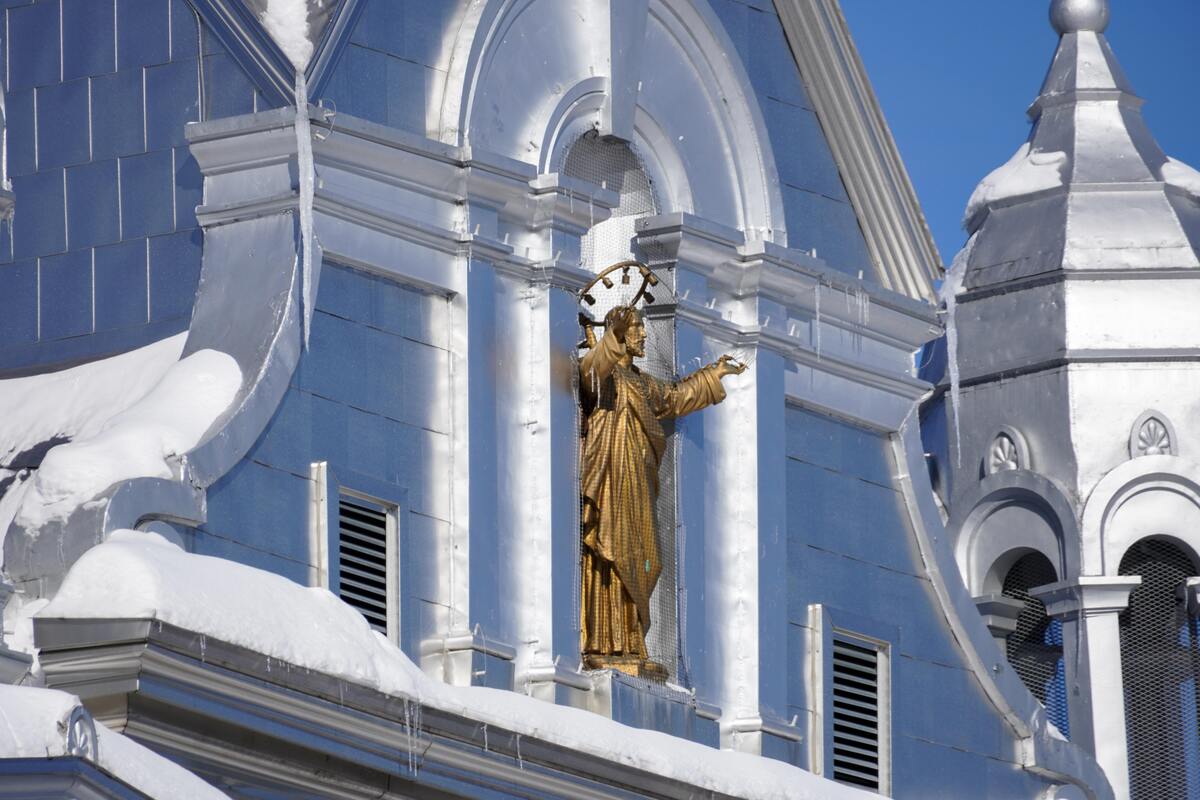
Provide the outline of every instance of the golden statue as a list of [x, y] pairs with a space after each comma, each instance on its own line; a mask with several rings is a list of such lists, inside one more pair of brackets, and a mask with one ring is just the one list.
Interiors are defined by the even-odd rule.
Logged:
[[640, 371], [632, 359], [644, 356], [646, 332], [642, 316], [632, 305], [618, 305], [605, 316], [605, 334], [597, 341], [585, 317], [587, 351], [580, 359], [580, 395], [584, 416], [581, 468], [582, 599], [581, 610], [581, 651], [587, 668], [614, 668], [637, 676], [666, 679], [666, 669], [648, 658], [645, 636], [651, 624], [649, 602], [660, 573], [660, 555], [656, 538], [655, 517], [659, 467], [667, 442], [660, 420], [686, 415], [722, 401], [726, 395], [720, 379], [747, 369], [728, 355], [675, 383], [661, 381]]

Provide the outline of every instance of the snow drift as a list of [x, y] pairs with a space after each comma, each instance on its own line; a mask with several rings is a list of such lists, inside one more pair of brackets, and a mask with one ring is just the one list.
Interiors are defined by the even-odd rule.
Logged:
[[41, 618], [122, 618], [155, 619], [297, 665], [465, 717], [721, 793], [764, 800], [865, 800], [875, 795], [826, 780], [773, 759], [713, 749], [661, 733], [630, 728], [587, 711], [551, 704], [509, 691], [448, 686], [430, 678], [384, 637], [370, 629], [363, 617], [326, 590], [301, 586], [274, 574], [223, 559], [189, 554], [155, 534], [119, 530], [105, 543], [90, 550], [71, 569], [57, 595], [37, 616]]

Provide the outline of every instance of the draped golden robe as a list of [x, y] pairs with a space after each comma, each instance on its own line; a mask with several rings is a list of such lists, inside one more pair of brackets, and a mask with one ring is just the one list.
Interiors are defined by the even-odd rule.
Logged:
[[661, 570], [655, 524], [655, 503], [658, 491], [658, 471], [667, 440], [659, 419], [682, 416], [720, 402], [726, 396], [717, 369], [709, 365], [677, 383], [664, 382], [642, 373], [636, 366], [619, 366], [626, 345], [609, 330], [580, 360], [580, 394], [585, 416], [581, 470], [582, 595], [581, 614], [581, 652], [585, 656], [647, 657], [645, 635], [650, 626], [649, 603]]

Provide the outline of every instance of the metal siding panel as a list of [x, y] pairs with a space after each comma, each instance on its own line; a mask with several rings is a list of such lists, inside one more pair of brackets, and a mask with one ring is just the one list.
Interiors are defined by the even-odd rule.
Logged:
[[65, 223], [63, 170], [55, 169], [13, 178], [13, 191], [19, 199], [20, 211], [13, 220], [14, 258], [18, 260], [30, 257], [62, 252], [65, 248]]
[[[301, 363], [299, 385], [325, 396], [342, 398], [352, 405], [414, 425], [440, 431], [446, 431], [446, 409], [438, 407], [431, 395], [433, 390], [428, 377], [446, 374], [447, 364], [445, 351], [319, 312], [313, 318], [314, 333], [308, 355]], [[386, 363], [388, 369], [378, 369]]]
[[95, 251], [95, 330], [100, 331], [140, 325], [147, 322], [147, 268], [146, 246], [144, 240], [135, 240], [106, 247], [98, 247]]
[[[222, 52], [204, 57], [204, 95], [206, 103], [205, 118], [212, 119], [251, 113], [255, 110], [254, 103], [255, 87], [234, 60]], [[210, 36], [205, 41], [215, 38]]]
[[6, 130], [8, 137], [8, 167], [10, 176], [26, 175], [36, 171], [36, 132], [33, 90], [21, 90], [9, 92], [6, 96]]
[[433, 304], [445, 304], [441, 299], [403, 286], [393, 281], [356, 270], [327, 264], [322, 272], [317, 308], [338, 317], [354, 321], [436, 347], [445, 347], [445, 334]]
[[797, 106], [787, 104], [768, 97], [761, 102], [774, 152], [780, 180], [786, 184], [845, 203], [849, 202], [840, 174], [827, 145], [821, 125], [814, 112]]
[[351, 44], [346, 49], [331, 78], [324, 94], [334, 102], [339, 110], [378, 123], [425, 135], [425, 95], [426, 73], [421, 64]]
[[[747, 5], [737, 0], [711, 0], [711, 7], [721, 21], [722, 26], [745, 61], [744, 54], [748, 52], [750, 47], [750, 41], [749, 37], [750, 25], [749, 17], [752, 11]], [[752, 83], [755, 78], [752, 74]]]
[[147, 68], [145, 72], [147, 149], [154, 150], [185, 145], [184, 127], [188, 121], [198, 121], [198, 79], [197, 64], [195, 60], [173, 62]]
[[789, 246], [805, 250], [818, 249], [818, 254], [830, 267], [855, 276], [861, 270], [868, 281], [877, 282], [874, 266], [854, 210], [850, 204], [784, 184], [783, 190]]
[[208, 519], [202, 529], [209, 532], [281, 558], [303, 563], [308, 559], [308, 542], [305, 533], [308, 522], [308, 479], [245, 459], [211, 487], [208, 493]]
[[62, 60], [63, 78], [67, 80], [113, 72], [116, 67], [116, 56], [114, 30], [114, 0], [63, 0], [62, 11], [62, 37], [63, 49]]
[[275, 573], [303, 585], [307, 585], [309, 580], [309, 564], [270, 552], [247, 546], [221, 535], [201, 529], [193, 533], [193, 552], [197, 554], [229, 559], [249, 566]]
[[11, 220], [4, 222], [0, 222], [0, 264], [7, 264], [12, 263], [13, 259], [12, 252], [12, 233]]
[[383, 52], [398, 55], [403, 46], [405, 26], [405, 4], [392, 2], [388, 0], [367, 0], [362, 13], [351, 35], [350, 42]]
[[174, 152], [174, 178], [176, 221], [176, 231], [195, 229], [199, 227], [195, 209], [203, 203], [203, 177], [196, 161], [187, 147], [177, 147]]
[[760, 99], [771, 98], [796, 106], [812, 110], [812, 105], [806, 91], [799, 71], [777, 14], [772, 9], [768, 11], [752, 11], [749, 15], [749, 32], [748, 43], [752, 45], [744, 53], [743, 60]]
[[896, 512], [899, 499], [894, 491], [862, 481], [854, 477], [836, 473], [789, 459], [787, 493], [789, 533], [793, 540], [891, 569], [912, 573], [916, 570], [906, 530]]
[[117, 0], [117, 32], [118, 68], [122, 70], [134, 67], [165, 63], [170, 58], [169, 47], [170, 36], [168, 0]]
[[170, 0], [171, 38], [171, 60], [195, 59], [199, 53], [199, 44], [197, 18], [193, 10], [185, 0]]
[[[993, 758], [1002, 759], [1012, 753], [1012, 738], [995, 716], [974, 675], [967, 670], [909, 657], [893, 658], [892, 671], [892, 726], [896, 736], [905, 735]], [[930, 702], [930, 698], [938, 698], [940, 702]], [[954, 708], [953, 713], [947, 713], [947, 708]]]
[[171, 232], [174, 225], [173, 195], [172, 154], [170, 150], [165, 150], [121, 158], [122, 238], [130, 238]]
[[29, 259], [0, 268], [0, 347], [7, 348], [15, 344], [33, 342], [37, 340], [37, 260]]
[[60, 78], [60, 29], [59, 6], [56, 0], [42, 0], [36, 3], [8, 10], [8, 88], [13, 90], [57, 83]]
[[93, 329], [92, 306], [92, 267], [90, 250], [82, 250], [69, 253], [41, 258], [39, 263], [40, 305], [40, 338], [45, 341], [90, 333]]
[[38, 168], [42, 170], [49, 168], [84, 163], [90, 159], [88, 120], [88, 82], [85, 78], [70, 82], [39, 88], [36, 95], [37, 121]]
[[201, 232], [197, 229], [149, 239], [149, 266], [150, 316], [151, 321], [190, 315], [195, 298], [201, 267], [202, 245]]
[[142, 69], [136, 68], [92, 78], [92, 117], [91, 121], [93, 158], [99, 159], [136, 154], [144, 151], [144, 110]]
[[788, 457], [885, 486], [892, 486], [892, 468], [887, 454], [885, 438], [877, 434], [833, 419], [820, 414], [790, 407], [787, 414]]
[[442, 43], [449, 32], [450, 25], [458, 9], [459, 3], [455, 0], [423, 0], [422, 2], [402, 4], [404, 9], [403, 48], [400, 56], [426, 66], [437, 66], [441, 55]]
[[404, 595], [445, 607], [445, 594], [449, 584], [440, 565], [446, 563], [449, 556], [445, 551], [450, 540], [449, 523], [424, 515], [410, 512], [400, 523], [401, 536], [405, 539], [404, 551], [414, 562], [404, 575], [410, 579], [405, 582]]
[[120, 239], [118, 208], [117, 162], [114, 158], [66, 169], [67, 227], [68, 246], [73, 249], [114, 243]]
[[259, 440], [247, 455], [251, 458], [273, 467], [298, 474], [303, 474], [312, 462], [330, 459], [316, 453], [313, 443], [313, 397], [308, 393], [291, 387], [284, 395], [274, 415]]

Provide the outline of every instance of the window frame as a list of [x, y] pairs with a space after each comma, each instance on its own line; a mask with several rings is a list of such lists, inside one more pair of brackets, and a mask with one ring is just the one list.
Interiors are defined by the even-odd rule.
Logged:
[[[892, 796], [892, 673], [893, 649], [899, 642], [899, 630], [896, 626], [846, 611], [831, 608], [822, 604], [809, 605], [810, 637], [808, 680], [811, 703], [808, 734], [810, 770], [834, 781], [834, 643], [839, 640], [855, 646], [873, 649], [877, 654], [878, 751], [879, 786], [875, 791], [882, 796]], [[846, 785], [872, 791], [857, 784], [842, 782]]]
[[382, 508], [385, 514], [387, 638], [395, 645], [403, 646], [402, 636], [413, 629], [405, 620], [410, 605], [403, 602], [405, 587], [410, 584], [404, 571], [412, 559], [406, 557], [406, 540], [403, 522], [408, 513], [407, 489], [347, 470], [334, 470], [325, 462], [312, 462], [310, 470], [310, 516], [309, 521], [310, 585], [327, 589], [340, 599], [340, 565], [338, 560], [340, 536], [340, 501], [343, 496], [360, 500]]

